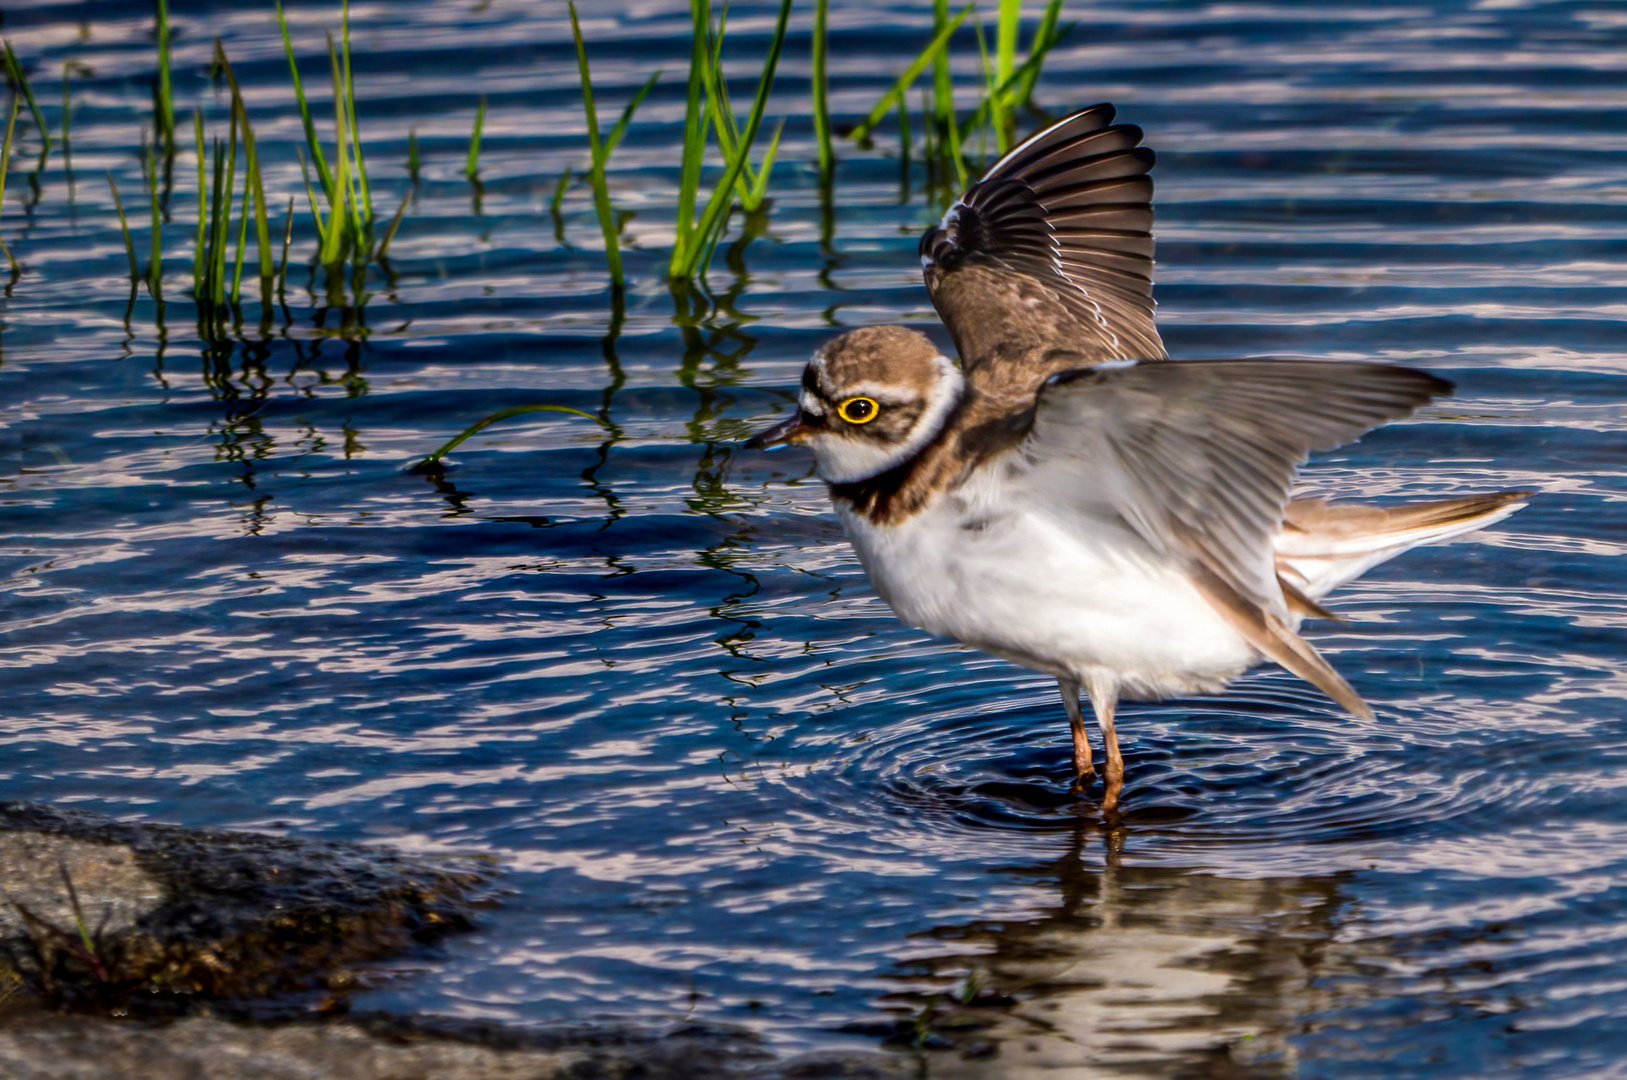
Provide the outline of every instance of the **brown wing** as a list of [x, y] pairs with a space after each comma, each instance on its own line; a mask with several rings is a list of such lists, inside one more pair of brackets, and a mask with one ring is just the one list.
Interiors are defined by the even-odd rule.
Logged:
[[1288, 619], [1289, 601], [1275, 571], [1274, 538], [1282, 528], [1294, 474], [1312, 450], [1330, 450], [1451, 390], [1449, 382], [1408, 368], [1363, 363], [1246, 360], [1114, 365], [1061, 374], [1048, 382], [1038, 398], [1032, 431], [1020, 450], [1031, 467], [1028, 482], [1043, 504], [1090, 519], [1123, 521], [1155, 551], [1179, 563], [1213, 605], [1259, 650], [1360, 714], [1366, 707], [1320, 656], [1294, 632]]
[[[956, 343], [969, 379], [1013, 378], [1012, 363], [1041, 378], [1063, 367], [1116, 359], [1164, 359], [1167, 355], [1154, 325], [1152, 208], [1152, 150], [1139, 146], [1143, 132], [1133, 125], [1113, 125], [1114, 109], [1105, 103], [1079, 112], [1027, 139], [990, 168], [923, 238], [920, 249], [927, 290]], [[1048, 360], [1044, 354], [1059, 347], [1073, 353], [1065, 362]]]

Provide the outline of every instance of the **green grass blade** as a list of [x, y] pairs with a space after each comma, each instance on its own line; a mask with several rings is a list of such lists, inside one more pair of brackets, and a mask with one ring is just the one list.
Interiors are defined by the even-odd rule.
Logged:
[[301, 117], [308, 148], [326, 195], [332, 200], [334, 193], [334, 182], [332, 174], [323, 155], [299, 75], [294, 52], [280, 0], [276, 0], [275, 7], [291, 75], [291, 79]]
[[[1056, 29], [1060, 15], [1063, 0], [1051, 0], [1036, 31], [1030, 48], [1031, 60], [1035, 56], [1043, 57], [1060, 39]], [[1014, 107], [1029, 106], [1040, 68], [1035, 64], [1013, 89], [1011, 101]]]
[[328, 47], [333, 84], [336, 126], [335, 170], [332, 190], [328, 192], [327, 232], [321, 248], [320, 259], [323, 265], [330, 268], [342, 262], [346, 227], [346, 210], [349, 200], [349, 156], [346, 145], [347, 129], [344, 119], [344, 103], [336, 52], [329, 34]]
[[420, 177], [420, 159], [419, 146], [416, 129], [409, 130], [407, 166], [411, 182], [414, 186], [418, 185]]
[[308, 165], [302, 152], [296, 146], [296, 151], [300, 161], [310, 207], [318, 238], [319, 247], [325, 239], [327, 234], [327, 228], [315, 195], [311, 182]]
[[[1009, 129], [1003, 95], [999, 92], [1000, 84], [990, 63], [990, 57], [984, 32], [980, 19], [974, 16], [974, 31], [979, 50], [981, 66], [985, 87], [985, 96], [983, 106], [979, 111], [988, 119], [988, 126], [994, 129], [1000, 154], [1004, 154], [1009, 148]], [[982, 144], [982, 150], [986, 153], [986, 138]]]
[[247, 115], [246, 108], [234, 70], [224, 50], [222, 42], [217, 38], [215, 42], [216, 61], [228, 81], [232, 98], [232, 107], [241, 126], [245, 151], [246, 180], [254, 209], [255, 230], [259, 271], [262, 282], [269, 281], [273, 273], [270, 236], [265, 203], [264, 185], [257, 152], [257, 140]]
[[348, 247], [360, 251], [363, 245], [364, 227], [356, 187], [357, 179], [353, 165], [354, 151], [352, 136], [354, 126], [348, 111], [348, 96], [346, 91], [344, 74], [330, 33], [328, 37], [328, 48], [332, 73], [337, 139], [336, 158], [338, 162], [338, 170], [335, 181], [342, 198], [340, 207], [330, 209], [330, 222], [336, 220], [335, 215], [344, 212], [337, 219], [349, 227], [341, 229], [340, 246], [335, 261], [342, 261]]
[[[3, 217], [5, 184], [9, 169], [13, 136], [19, 105], [18, 97], [13, 96], [3, 139], [0, 143], [0, 217]], [[5, 254], [12, 276], [17, 275], [21, 269], [9, 248], [0, 238], [0, 253]]]
[[[947, 49], [942, 49], [933, 58], [933, 87], [936, 116], [941, 131], [955, 120], [952, 74], [950, 68], [950, 57]], [[934, 0], [934, 33], [940, 33], [947, 26], [949, 19], [949, 0]]]
[[590, 174], [596, 209], [605, 241], [607, 263], [613, 286], [618, 290], [624, 285], [617, 229], [609, 199], [607, 180], [605, 173], [606, 155], [600, 136], [587, 56], [574, 3], [569, 3], [569, 7], [578, 60], [584, 106], [586, 114], [592, 164]]
[[984, 99], [976, 110], [959, 126], [959, 135], [963, 138], [985, 120], [994, 97], [1008, 94], [1031, 74], [1036, 74], [1042, 66], [1051, 48], [1061, 41], [1074, 27], [1075, 23], [1069, 23], [1058, 29], [1048, 44], [1030, 55], [1007, 82], [993, 89]]
[[216, 286], [219, 276], [217, 268], [221, 260], [219, 253], [222, 245], [220, 222], [227, 211], [223, 206], [224, 199], [228, 197], [225, 192], [226, 150], [220, 139], [216, 136], [213, 140], [213, 161], [208, 242], [204, 271], [206, 287], [205, 304], [213, 306], [216, 301]]
[[243, 191], [243, 211], [240, 217], [238, 234], [235, 251], [235, 267], [231, 295], [231, 303], [235, 306], [240, 304], [242, 278], [245, 261], [247, 230], [254, 204], [254, 195], [252, 183], [247, 169], [245, 169]]
[[224, 305], [226, 297], [225, 285], [232, 210], [236, 181], [239, 135], [235, 110], [232, 115], [224, 185], [222, 210], [216, 222], [216, 234], [213, 250], [215, 265], [211, 268], [212, 300], [217, 305]]
[[657, 70], [636, 94], [626, 107], [604, 142], [604, 155], [607, 161], [621, 141], [638, 107], [654, 87], [661, 76], [663, 71]]
[[194, 126], [197, 160], [199, 206], [193, 268], [193, 286], [194, 298], [201, 303], [203, 299], [203, 270], [205, 250], [206, 222], [208, 218], [206, 199], [208, 191], [206, 184], [206, 162], [202, 119], [200, 112], [194, 111]]
[[130, 268], [130, 278], [133, 291], [140, 277], [132, 239], [120, 197], [112, 175], [110, 172], [106, 174], [109, 187], [114, 201], [122, 232]]
[[473, 424], [417, 464], [412, 468], [422, 469], [436, 465], [445, 455], [469, 438], [493, 424], [515, 416], [538, 412], [558, 412], [583, 417], [607, 427], [604, 420], [594, 414], [570, 407], [549, 404], [510, 407], [490, 415]]
[[377, 259], [384, 260], [387, 256], [389, 248], [403, 219], [411, 197], [405, 196], [392, 218], [380, 244], [377, 254]]
[[269, 224], [263, 178], [257, 154], [257, 143], [251, 131], [245, 114], [243, 119], [246, 136], [248, 179], [254, 206], [254, 219], [259, 277], [263, 287], [269, 284], [274, 272]]
[[158, 82], [156, 96], [156, 119], [160, 134], [164, 139], [169, 152], [173, 153], [175, 142], [175, 120], [171, 71], [170, 27], [166, 0], [156, 0], [156, 30], [158, 61]]
[[44, 122], [44, 118], [22, 66], [8, 38], [3, 43], [6, 64], [13, 80], [21, 91], [29, 108], [32, 119], [39, 131], [43, 144], [44, 153], [48, 154], [52, 141], [49, 129]]
[[[725, 162], [735, 157], [740, 140], [740, 135], [722, 70], [721, 57], [723, 33], [727, 18], [727, 9], [725, 8], [710, 56], [710, 64], [706, 81], [709, 103], [713, 120], [712, 128], [716, 133]], [[754, 182], [752, 166], [748, 154], [736, 183], [736, 194], [743, 203], [749, 198]]]
[[[281, 259], [277, 277], [278, 281], [277, 288], [279, 298], [285, 298], [289, 253], [293, 228], [295, 198], [290, 196], [285, 217], [285, 232], [282, 244]], [[307, 179], [307, 187], [309, 192], [309, 183]]]
[[780, 140], [786, 122], [783, 117], [777, 126], [764, 155], [763, 161], [748, 196], [741, 199], [743, 208], [748, 212], [753, 212], [759, 208], [766, 197], [769, 178], [773, 168]]
[[[758, 134], [784, 44], [792, 0], [782, 0], [775, 29], [746, 128], [740, 137], [736, 153], [728, 159], [724, 175], [714, 189], [695, 232], [708, 259], [723, 231], [733, 200], [733, 189]], [[692, 259], [681, 276], [687, 278], [704, 269], [706, 262], [695, 253]]]
[[829, 112], [827, 64], [828, 56], [827, 28], [828, 20], [828, 0], [816, 0], [812, 43], [811, 76], [812, 109], [818, 152], [820, 176], [828, 177], [834, 166], [834, 152]]
[[998, 82], [1003, 83], [1010, 79], [1014, 68], [1019, 32], [1022, 0], [1000, 0], [997, 26], [995, 75]]
[[481, 95], [478, 104], [475, 118], [466, 162], [465, 173], [468, 178], [473, 179], [477, 177], [479, 172], [479, 156], [484, 120], [487, 108], [487, 99], [485, 95]]
[[700, 173], [705, 154], [710, 117], [705, 110], [706, 93], [705, 82], [709, 75], [710, 63], [707, 40], [710, 24], [710, 0], [690, 0], [692, 19], [692, 45], [686, 104], [686, 116], [677, 210], [675, 242], [669, 266], [669, 275], [676, 277], [686, 276], [683, 270], [688, 261], [693, 239]]
[[562, 205], [564, 196], [572, 177], [571, 167], [567, 166], [561, 175], [550, 201], [550, 213], [554, 226], [555, 239], [561, 246], [565, 246], [564, 225], [562, 214]]
[[151, 216], [151, 250], [148, 274], [149, 291], [155, 301], [162, 302], [162, 252], [161, 211], [156, 162], [153, 157], [151, 149], [144, 136], [142, 151], [143, 178], [150, 204]]
[[373, 223], [373, 209], [357, 115], [351, 63], [349, 0], [342, 0], [342, 39], [345, 89], [350, 126], [350, 142], [354, 158], [355, 174], [360, 194], [360, 209], [365, 226], [370, 229]]
[[938, 30], [931, 41], [873, 108], [870, 113], [851, 134], [851, 139], [862, 140], [886, 114], [893, 107], [893, 103], [904, 93], [929, 63], [946, 48], [949, 38], [975, 9], [975, 5], [969, 5], [955, 17]]

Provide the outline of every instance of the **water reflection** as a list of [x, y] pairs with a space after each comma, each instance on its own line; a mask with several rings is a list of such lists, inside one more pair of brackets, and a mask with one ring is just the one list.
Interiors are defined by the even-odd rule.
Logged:
[[[1018, 1080], [1029, 1077], [1294, 1075], [1293, 1037], [1317, 1003], [1316, 982], [1325, 950], [1335, 937], [1347, 902], [1340, 890], [1344, 875], [1265, 878], [1224, 877], [1201, 869], [1136, 865], [1125, 846], [1159, 841], [1145, 830], [1096, 830], [1080, 824], [1061, 857], [1047, 865], [1003, 871], [1044, 889], [1053, 897], [1036, 916], [964, 922], [940, 927], [923, 936], [943, 949], [905, 965], [897, 977], [917, 986], [887, 998], [893, 1045], [916, 1049], [933, 1080]], [[918, 989], [923, 978], [936, 990]]]

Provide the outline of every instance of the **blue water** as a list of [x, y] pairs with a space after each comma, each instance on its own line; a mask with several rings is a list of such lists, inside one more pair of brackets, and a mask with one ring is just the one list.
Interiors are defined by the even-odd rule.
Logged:
[[[867, 149], [844, 142], [828, 216], [817, 185], [807, 93], [809, 4], [800, 4], [769, 115], [789, 117], [760, 236], [723, 246], [701, 300], [666, 287], [686, 65], [687, 5], [670, 0], [589, 0], [581, 6], [602, 112], [610, 118], [655, 67], [667, 72], [612, 161], [611, 196], [627, 220], [629, 295], [615, 320], [589, 189], [571, 186], [557, 227], [548, 205], [562, 170], [587, 160], [574, 52], [563, 4], [404, 2], [353, 9], [360, 120], [381, 213], [411, 197], [387, 278], [375, 270], [362, 308], [324, 306], [294, 146], [300, 132], [273, 19], [265, 5], [173, 3], [178, 105], [222, 131], [227, 99], [207, 73], [213, 37], [224, 39], [258, 127], [272, 207], [299, 194], [288, 305], [206, 344], [186, 294], [197, 192], [189, 150], [177, 159], [162, 317], [144, 289], [134, 303], [104, 171], [117, 177], [140, 251], [149, 235], [136, 150], [150, 116], [151, 16], [145, 7], [19, 2], [4, 20], [56, 127], [64, 63], [73, 63], [72, 201], [59, 150], [30, 184], [39, 142], [22, 119], [0, 229], [26, 269], [0, 302], [1, 791], [120, 816], [497, 855], [511, 890], [476, 933], [381, 973], [355, 1005], [517, 1022], [721, 1020], [758, 1030], [779, 1050], [891, 1048], [944, 1077], [1147, 1075], [1558, 1077], [1627, 1075], [1627, 468], [1627, 260], [1627, 17], [1602, 3], [1066, 4], [1076, 28], [1047, 65], [1036, 100], [1052, 113], [1111, 99], [1157, 151], [1160, 327], [1175, 357], [1277, 355], [1405, 361], [1454, 379], [1457, 398], [1315, 462], [1305, 481], [1318, 494], [1383, 499], [1527, 487], [1542, 494], [1504, 526], [1387, 564], [1336, 596], [1347, 624], [1317, 623], [1311, 637], [1378, 711], [1360, 722], [1280, 671], [1260, 669], [1223, 696], [1125, 707], [1126, 821], [1115, 830], [1068, 795], [1068, 732], [1052, 681], [898, 625], [870, 590], [802, 453], [745, 454], [736, 440], [784, 411], [808, 353], [841, 327], [900, 321], [943, 339], [921, 285], [913, 248], [935, 212], [918, 152], [903, 177], [891, 119]], [[858, 120], [930, 35], [930, 2], [832, 2], [832, 106], [843, 124]], [[404, 468], [480, 416], [525, 401], [570, 405], [607, 422], [543, 412], [494, 427], [457, 450], [443, 478]], [[338, 11], [322, 3], [289, 9], [319, 124], [330, 122], [321, 44]], [[748, 100], [772, 9], [740, 0], [729, 18], [735, 99]], [[479, 94], [489, 97], [479, 193], [461, 175]], [[960, 35], [954, 57], [963, 110], [977, 95], [976, 37]], [[425, 154], [415, 193], [404, 165], [411, 130]]]

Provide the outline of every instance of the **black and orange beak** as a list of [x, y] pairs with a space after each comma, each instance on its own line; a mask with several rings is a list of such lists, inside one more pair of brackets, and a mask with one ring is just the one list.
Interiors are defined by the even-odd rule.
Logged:
[[744, 448], [752, 450], [761, 450], [799, 441], [816, 427], [815, 418], [799, 409], [786, 420], [753, 436], [744, 443]]

